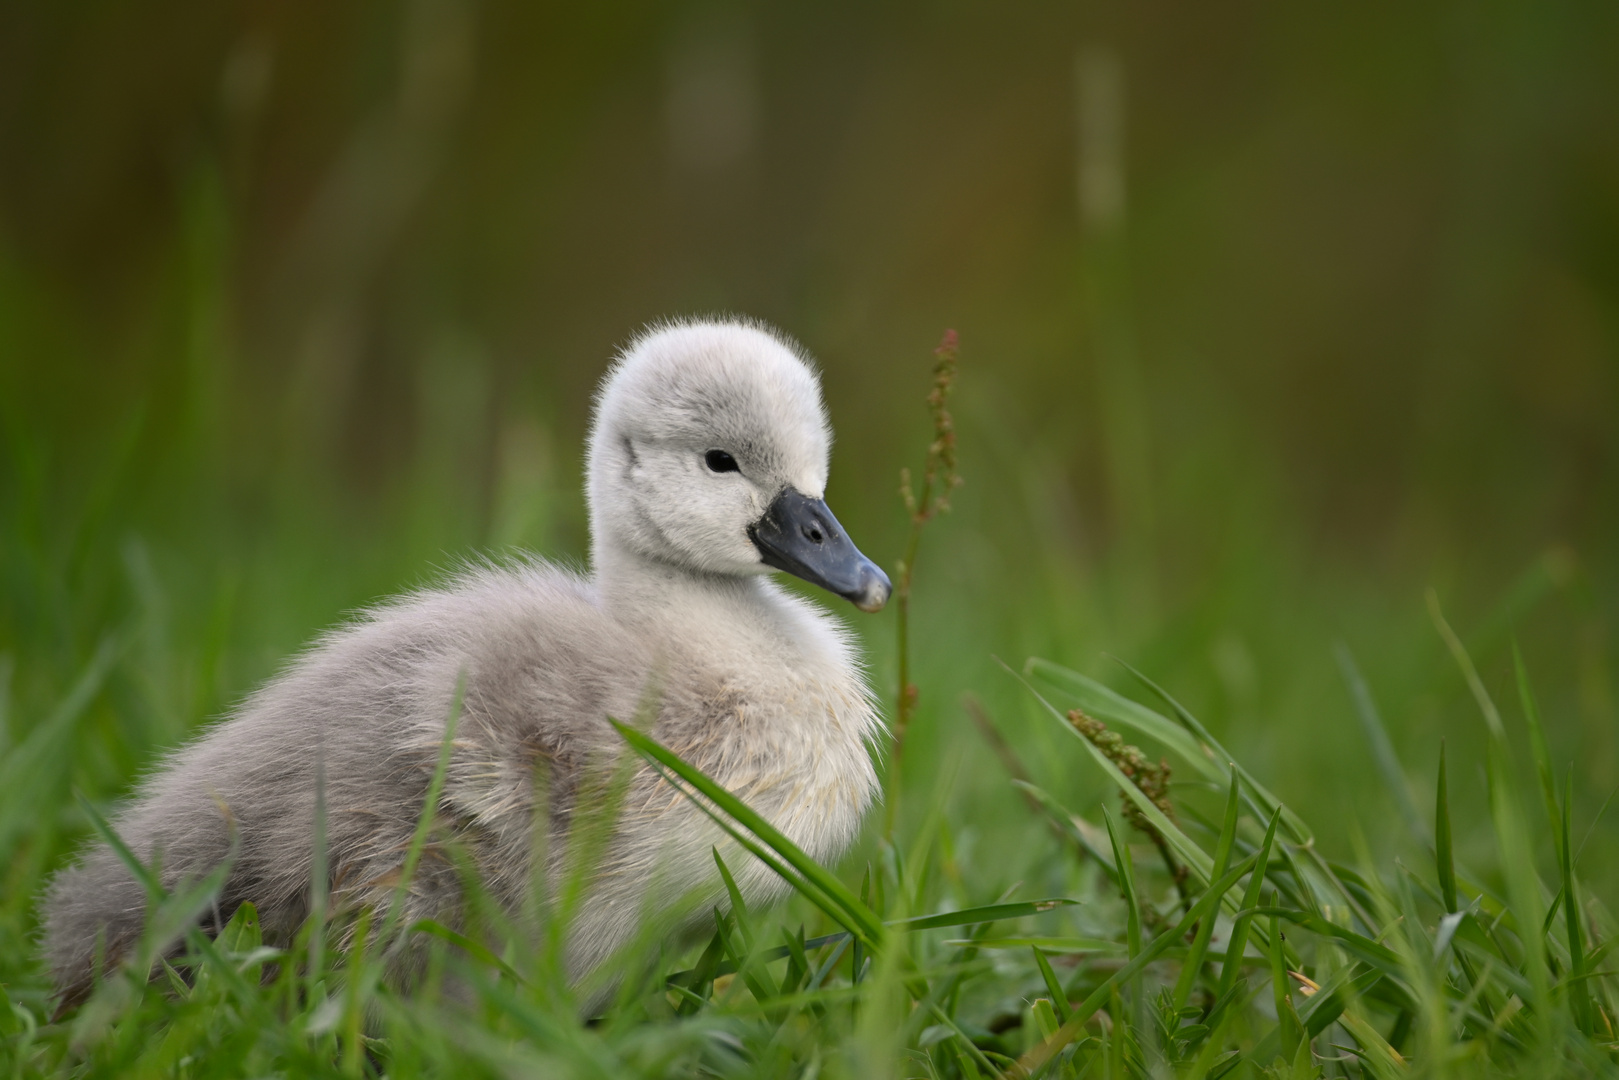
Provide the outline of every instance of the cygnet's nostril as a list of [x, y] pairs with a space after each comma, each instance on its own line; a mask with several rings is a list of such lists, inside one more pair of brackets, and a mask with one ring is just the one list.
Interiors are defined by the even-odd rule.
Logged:
[[805, 525], [802, 530], [804, 536], [812, 542], [818, 544], [822, 543], [824, 539], [823, 532], [819, 522]]

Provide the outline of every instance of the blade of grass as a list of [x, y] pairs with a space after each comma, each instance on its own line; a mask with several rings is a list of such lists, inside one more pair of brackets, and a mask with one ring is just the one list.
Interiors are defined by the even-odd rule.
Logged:
[[1222, 780], [1227, 769], [1237, 771], [1260, 802], [1266, 815], [1280, 807], [1283, 815], [1283, 822], [1298, 844], [1309, 846], [1315, 837], [1307, 824], [1242, 767], [1230, 753], [1197, 718], [1162, 687], [1143, 673], [1118, 657], [1111, 658], [1171, 707], [1178, 720], [1217, 755], [1216, 763], [1228, 763], [1220, 771]]
[[1538, 704], [1534, 696], [1520, 648], [1515, 638], [1512, 643], [1515, 680], [1530, 739], [1530, 745], [1540, 789], [1551, 829], [1556, 830], [1561, 816], [1558, 810], [1555, 782], [1549, 747], [1545, 736]]
[[1028, 1051], [1004, 1076], [1022, 1078], [1032, 1076], [1076, 1037], [1103, 1002], [1120, 986], [1126, 984], [1159, 956], [1179, 941], [1196, 921], [1212, 913], [1228, 890], [1255, 866], [1258, 855], [1244, 859], [1213, 884], [1175, 925], [1148, 943], [1130, 961], [1093, 990], [1052, 1038], [1043, 1041]]
[[883, 937], [882, 925], [876, 914], [854, 896], [846, 886], [754, 811], [716, 782], [643, 732], [614, 720], [610, 721], [623, 739], [641, 755], [667, 768], [778, 854], [801, 875], [803, 881], [811, 884], [842, 911], [852, 925], [848, 926], [869, 948], [878, 945]]
[[980, 949], [1020, 949], [1033, 947], [1048, 953], [1127, 953], [1127, 945], [1102, 939], [1071, 937], [1004, 937], [997, 938], [947, 939], [944, 944], [952, 946], [969, 946]]
[[[1336, 977], [1322, 986], [1314, 995], [1306, 998], [1297, 1013], [1305, 1037], [1313, 1039], [1321, 1034], [1329, 1025], [1342, 1016], [1349, 1002], [1362, 996], [1383, 978], [1383, 973], [1373, 968], [1367, 968], [1355, 974], [1352, 968], [1346, 967], [1338, 972]], [[1274, 1060], [1281, 1043], [1281, 1025], [1263, 1036], [1247, 1057], [1256, 1064]]]
[[1151, 709], [1120, 694], [1096, 680], [1041, 658], [1031, 658], [1025, 662], [1024, 674], [1041, 679], [1071, 697], [1088, 713], [1100, 719], [1129, 728], [1163, 745], [1210, 780], [1224, 781], [1226, 770], [1210, 757], [1210, 751], [1180, 725]]
[[1070, 724], [1065, 716], [1059, 711], [1025, 679], [1008, 668], [1012, 675], [1019, 680], [1069, 735], [1085, 748], [1088, 754], [1116, 784], [1124, 795], [1140, 809], [1143, 815], [1165, 839], [1173, 850], [1205, 884], [1212, 881], [1212, 858], [1194, 842], [1097, 747]]
[[492, 952], [487, 946], [445, 926], [441, 923], [430, 919], [423, 919], [415, 922], [408, 928], [408, 933], [418, 933], [437, 938], [455, 946], [479, 963], [495, 969], [519, 985], [523, 985], [527, 982], [518, 971]]
[[769, 850], [742, 833], [727, 817], [670, 775], [660, 763], [652, 762], [652, 768], [669, 784], [684, 795], [727, 835], [790, 885], [793, 890], [805, 897], [837, 924], [845, 927], [845, 933], [834, 937], [849, 937], [857, 931], [845, 910], [807, 879], [803, 877]]
[[1278, 1021], [1278, 1044], [1281, 1054], [1288, 1060], [1295, 1059], [1304, 1036], [1302, 1024], [1292, 1003], [1287, 968], [1282, 948], [1282, 938], [1279, 919], [1273, 910], [1270, 916], [1270, 947], [1268, 951], [1272, 980], [1272, 991], [1275, 1010]]
[[403, 916], [411, 882], [424, 851], [435, 820], [439, 801], [443, 791], [454, 746], [454, 735], [460, 719], [467, 677], [463, 670], [458, 676], [438, 755], [419, 817], [400, 869], [399, 879], [382, 928], [381, 940], [386, 943], [391, 942], [391, 935]]
[[[996, 922], [1025, 917], [1051, 910], [1058, 906], [1077, 904], [1073, 899], [1055, 898], [1045, 900], [987, 905], [901, 920], [890, 920], [884, 924], [888, 929], [905, 932], [964, 926], [987, 926]], [[1005, 943], [990, 947], [1026, 947], [1030, 944], [1050, 945], [1052, 951], [1075, 951], [1078, 942], [1085, 941], [1084, 951], [1108, 951], [1120, 949], [1115, 943], [1085, 939], [1047, 938], [1029, 939], [1004, 939]], [[812, 950], [826, 945], [850, 941], [851, 935], [845, 931], [811, 939], [802, 943], [803, 949]], [[758, 953], [760, 962], [771, 962], [795, 955], [790, 947], [782, 946]], [[948, 940], [945, 944], [956, 946], [967, 944], [978, 945], [976, 939], [970, 941]], [[690, 971], [671, 974], [669, 980], [680, 980], [689, 975]], [[731, 972], [722, 964], [715, 974], [726, 974]]]
[[750, 953], [752, 949], [751, 935], [742, 924], [747, 916], [746, 904], [736, 884], [717, 847], [710, 848], [732, 906], [731, 910], [738, 923], [738, 932], [743, 937], [745, 946]]
[[110, 635], [102, 640], [68, 693], [45, 720], [38, 724], [23, 740], [0, 756], [0, 858], [10, 853], [16, 838], [37, 827], [39, 807], [58, 801], [66, 784], [79, 719], [96, 697], [122, 651], [123, 639]]
[[1051, 1005], [1054, 1011], [1058, 1027], [1068, 1020], [1068, 1005], [1066, 993], [1042, 950], [1037, 946], [1031, 946], [1031, 950], [1047, 989], [1051, 996]]
[[1118, 873], [1110, 852], [1083, 830], [1078, 823], [1080, 819], [1044, 790], [1031, 783], [1013, 780], [1013, 784], [1027, 793], [1044, 811], [1053, 825], [1082, 851], [1094, 859], [1110, 879], [1117, 883]]
[[[1241, 962], [1246, 948], [1249, 929], [1247, 919], [1233, 922], [1220, 977], [1218, 997], [1223, 998], [1232, 992], [1241, 967]], [[1240, 907], [1244, 909], [1252, 909], [1258, 905], [1280, 817], [1279, 811], [1274, 811], [1271, 816], [1264, 838], [1254, 857], [1254, 869]]]
[[782, 994], [796, 993], [811, 970], [802, 923], [796, 934], [790, 933], [783, 927], [782, 932], [789, 963], [781, 984]]
[[1524, 953], [1524, 973], [1532, 985], [1532, 1002], [1543, 1043], [1548, 1048], [1553, 1038], [1551, 998], [1544, 939], [1536, 930], [1543, 922], [1542, 884], [1535, 868], [1528, 828], [1510, 764], [1511, 752], [1501, 718], [1465, 648], [1444, 617], [1435, 591], [1427, 590], [1427, 604], [1432, 621], [1460, 670], [1485, 720], [1489, 735], [1486, 747], [1486, 773], [1492, 818], [1512, 908]]
[[1572, 1016], [1579, 1029], [1588, 1035], [1595, 1036], [1590, 989], [1585, 980], [1587, 972], [1579, 894], [1575, 877], [1570, 825], [1573, 777], [1571, 768], [1566, 778], [1562, 806], [1559, 850], [1562, 880], [1563, 907], [1569, 954], [1569, 969], [1566, 994]]
[[1401, 957], [1393, 950], [1373, 940], [1314, 914], [1290, 908], [1268, 906], [1256, 909], [1254, 914], [1289, 921], [1320, 936], [1330, 938], [1361, 960], [1389, 977], [1393, 985], [1403, 987], [1405, 971]]
[[1372, 750], [1379, 772], [1412, 836], [1421, 841], [1427, 841], [1423, 824], [1412, 795], [1410, 786], [1366, 682], [1359, 669], [1347, 644], [1340, 640], [1334, 645], [1334, 653], [1341, 673], [1350, 691], [1355, 714]]
[[[1200, 923], [1188, 956], [1182, 967], [1173, 992], [1173, 1005], [1178, 1009], [1184, 1006], [1198, 977], [1213, 932], [1216, 919], [1212, 917]], [[1213, 873], [1217, 876], [1223, 875], [1228, 867], [1235, 839], [1240, 806], [1240, 779], [1233, 769], [1223, 823], [1216, 845]]]
[[1445, 742], [1441, 740], [1436, 796], [1434, 837], [1436, 866], [1441, 894], [1447, 914], [1460, 911], [1457, 892], [1453, 857], [1451, 827], [1449, 809], [1445, 749]]
[[883, 925], [894, 929], [912, 931], [967, 925], [974, 925], [1024, 917], [1052, 910], [1058, 907], [1076, 905], [1081, 902], [1068, 898], [1050, 898], [1040, 900], [986, 905], [937, 914], [890, 921]]
[[1126, 905], [1126, 938], [1128, 953], [1132, 958], [1141, 951], [1142, 945], [1140, 910], [1133, 870], [1133, 862], [1127, 843], [1122, 839], [1119, 829], [1110, 813], [1104, 804], [1102, 811], [1105, 824], [1112, 844], [1115, 863], [1119, 871], [1119, 883], [1122, 896]]

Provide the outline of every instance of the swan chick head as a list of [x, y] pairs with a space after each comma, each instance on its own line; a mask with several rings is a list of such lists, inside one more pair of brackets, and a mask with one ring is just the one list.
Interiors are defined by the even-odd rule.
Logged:
[[853, 545], [824, 502], [831, 434], [816, 372], [796, 344], [759, 325], [740, 322], [683, 322], [655, 326], [636, 338], [607, 373], [597, 399], [587, 461], [587, 491], [596, 564], [620, 552], [705, 573], [741, 576], [781, 569], [826, 588], [868, 611], [880, 610], [891, 592], [888, 577]]

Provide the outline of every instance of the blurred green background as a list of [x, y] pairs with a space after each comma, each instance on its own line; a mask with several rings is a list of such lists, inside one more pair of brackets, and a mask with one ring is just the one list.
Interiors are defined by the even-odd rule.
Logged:
[[[111, 800], [160, 749], [226, 709], [321, 629], [472, 554], [522, 547], [578, 562], [587, 550], [579, 470], [592, 388], [614, 350], [647, 320], [690, 313], [740, 312], [776, 323], [820, 357], [837, 438], [829, 500], [866, 551], [891, 567], [905, 537], [897, 471], [922, 459], [931, 350], [947, 326], [961, 333], [961, 488], [954, 513], [928, 527], [917, 572], [915, 658], [922, 699], [907, 781], [945, 801], [987, 876], [1014, 879], [1050, 853], [960, 707], [962, 691], [978, 692], [1040, 781], [1080, 809], [1102, 796], [1102, 779], [1042, 727], [996, 661], [1043, 655], [1125, 687], [1122, 656], [1174, 691], [1344, 855], [1357, 829], [1380, 851], [1405, 843], [1333, 655], [1343, 641], [1364, 670], [1421, 807], [1446, 737], [1458, 819], [1483, 821], [1482, 724], [1423, 606], [1430, 585], [1470, 646], [1522, 745], [1509, 648], [1517, 637], [1547, 713], [1554, 759], [1572, 768], [1581, 831], [1619, 783], [1619, 62], [1619, 8], [1609, 3], [546, 5], [515, 1], [12, 3], [0, 15], [0, 746], [13, 749], [64, 703], [85, 702], [69, 769], [28, 779], [36, 816], [10, 864], [11, 915], [84, 825], [67, 792]], [[1599, 823], [1582, 869], [1598, 893], [1619, 887], [1619, 812]], [[870, 618], [838, 605], [869, 641], [874, 676], [892, 699], [893, 613]], [[1487, 866], [1494, 852], [1486, 828], [1460, 838], [1464, 856]]]

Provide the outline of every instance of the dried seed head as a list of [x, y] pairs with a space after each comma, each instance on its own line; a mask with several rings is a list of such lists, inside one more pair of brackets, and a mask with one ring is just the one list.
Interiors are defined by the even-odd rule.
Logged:
[[929, 447], [924, 473], [923, 494], [920, 500], [906, 500], [914, 519], [925, 521], [936, 513], [949, 511], [949, 493], [962, 482], [957, 471], [956, 454], [956, 437], [953, 418], [946, 405], [957, 374], [958, 340], [955, 330], [947, 330], [940, 344], [934, 351], [936, 358], [933, 386], [926, 399], [933, 420], [934, 438]]
[[[1154, 765], [1138, 747], [1126, 743], [1120, 735], [1077, 708], [1068, 713], [1069, 722], [1126, 776], [1170, 821], [1176, 821], [1176, 815], [1169, 793], [1170, 765], [1162, 759]], [[1134, 802], [1121, 792], [1124, 816], [1132, 825], [1157, 840], [1163, 838]]]

